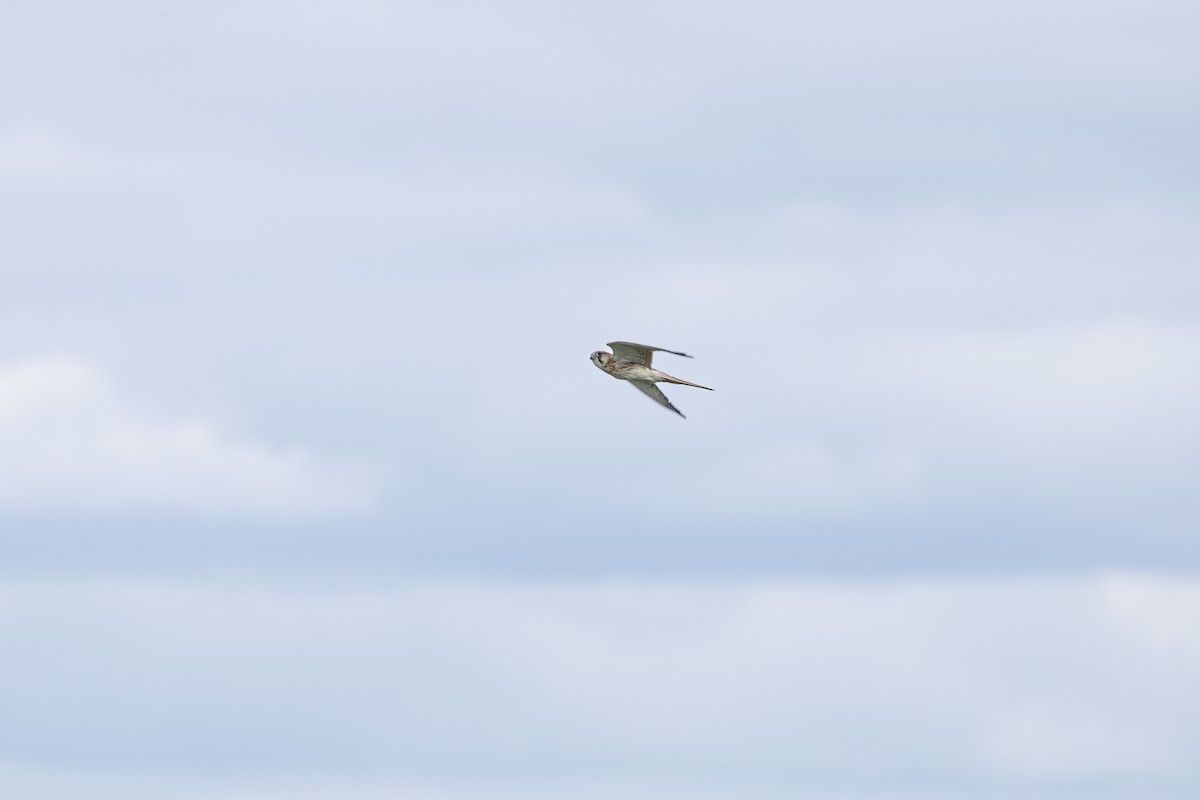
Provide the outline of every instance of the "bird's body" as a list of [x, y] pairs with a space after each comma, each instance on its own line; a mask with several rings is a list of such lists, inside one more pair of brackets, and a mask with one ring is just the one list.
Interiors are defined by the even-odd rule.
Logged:
[[612, 353], [601, 351], [593, 352], [590, 358], [597, 367], [616, 379], [628, 381], [636, 388], [660, 404], [682, 417], [682, 412], [675, 408], [655, 384], [666, 383], [690, 386], [713, 391], [709, 388], [670, 375], [652, 367], [653, 352], [659, 351], [690, 358], [686, 353], [627, 342], [611, 342], [607, 345], [613, 349]]

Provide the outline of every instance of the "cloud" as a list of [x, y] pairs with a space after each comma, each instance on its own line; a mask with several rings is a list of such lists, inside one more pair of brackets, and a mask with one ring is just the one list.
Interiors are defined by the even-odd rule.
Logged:
[[[914, 796], [910, 790], [878, 788], [867, 791], [845, 791], [768, 786], [758, 782], [652, 776], [571, 775], [471, 778], [419, 778], [405, 779], [343, 775], [286, 774], [246, 777], [197, 777], [189, 775], [94, 769], [42, 769], [22, 765], [6, 767], [0, 762], [0, 788], [7, 796], [45, 800], [74, 800], [84, 795], [91, 800], [222, 800], [560, 800], [566, 796], [576, 800], [842, 800], [910, 800]], [[1063, 794], [988, 794], [989, 800], [1062, 800]], [[925, 790], [919, 795], [926, 800], [959, 800], [959, 793]], [[1130, 800], [1142, 800], [1141, 796], [1117, 795]]]
[[0, 636], [6, 643], [0, 742], [13, 761], [32, 769], [146, 771], [183, 780], [202, 764], [207, 780], [287, 781], [299, 769], [318, 785], [339, 775], [380, 780], [401, 796], [423, 781], [436, 789], [423, 796], [480, 797], [490, 776], [530, 786], [573, 776], [582, 788], [661, 781], [663, 796], [689, 796], [689, 783], [702, 779], [718, 798], [822, 787], [836, 797], [901, 784], [915, 774], [971, 797], [1012, 790], [1012, 796], [1092, 797], [1096, 786], [1197, 787], [1194, 673], [1200, 668], [1200, 585], [1193, 579], [1115, 573], [1078, 578], [856, 582], [756, 581], [721, 583], [421, 583], [300, 586], [204, 582], [26, 579], [0, 584]]
[[328, 466], [302, 450], [274, 448], [219, 432], [202, 420], [162, 421], [141, 416], [102, 374], [80, 361], [64, 357], [41, 357], [0, 367], [0, 510], [46, 513], [87, 511], [173, 511], [202, 514], [282, 516], [360, 511], [370, 504], [373, 492], [370, 476], [362, 469]]
[[674, 511], [735, 518], [744, 523], [763, 518], [796, 517], [832, 518], [861, 515], [882, 509], [911, 506], [923, 497], [922, 466], [914, 453], [897, 449], [877, 448], [862, 450], [800, 440], [784, 440], [731, 447], [732, 453], [725, 459], [678, 466], [672, 473], [652, 481], [648, 476], [633, 486], [623, 488], [616, 502], [637, 501], [647, 507], [661, 506], [664, 496], [682, 499], [682, 507]]
[[[1123, 0], [1084, 21], [1073, 2], [961, 8], [936, 0], [898, 9], [876, 1], [841, 7], [651, 3], [622, 16], [539, 3], [514, 10], [471, 1], [446, 6], [361, 3], [332, 20], [319, 2], [219, 4], [177, 13], [24, 12], [4, 31], [0, 59], [17, 79], [6, 96], [14, 124], [0, 136], [0, 240], [5, 244], [0, 338], [154, 377], [156, 390], [176, 409], [193, 386], [237, 386], [241, 418], [274, 441], [368, 454], [371, 461], [421, 464], [419, 498], [381, 510], [379, 521], [439, 549], [446, 563], [502, 548], [516, 564], [581, 565], [579, 529], [601, 530], [618, 567], [644, 562], [646, 542], [665, 536], [670, 554], [704, 521], [727, 552], [743, 551], [774, 570], [785, 541], [745, 548], [756, 529], [869, 528], [872, 546], [887, 541], [907, 553], [977, 554], [984, 545], [961, 538], [1008, 514], [1028, 523], [997, 537], [1025, 558], [1097, 563], [1097, 519], [1141, 563], [1174, 561], [1197, 515], [1187, 476], [1198, 470], [1195, 293], [1200, 286], [1189, 119], [1177, 101], [1196, 83], [1198, 56], [1182, 32], [1195, 11], [1183, 2], [1156, 3], [1152, 15]], [[612, 338], [640, 339], [697, 353], [680, 372], [717, 392], [668, 391], [690, 420], [675, 426], [645, 399], [599, 376], [581, 356]], [[956, 547], [932, 546], [914, 531], [955, 531]], [[1179, 548], [1146, 554], [1171, 528]], [[857, 563], [862, 541], [837, 546]], [[619, 447], [618, 428], [645, 447]]]

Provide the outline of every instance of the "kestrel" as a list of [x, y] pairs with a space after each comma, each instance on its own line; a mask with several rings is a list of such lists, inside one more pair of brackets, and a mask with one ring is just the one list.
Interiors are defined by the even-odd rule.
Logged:
[[626, 381], [658, 403], [682, 417], [684, 416], [655, 384], [661, 382], [690, 386], [713, 391], [710, 388], [671, 376], [652, 367], [653, 352], [659, 351], [690, 358], [686, 353], [627, 342], [618, 341], [607, 343], [614, 352], [596, 351], [591, 354], [590, 359], [600, 369], [614, 378]]

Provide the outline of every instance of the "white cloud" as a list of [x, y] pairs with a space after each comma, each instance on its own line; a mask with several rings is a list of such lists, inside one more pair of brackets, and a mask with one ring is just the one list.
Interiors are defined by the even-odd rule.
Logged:
[[295, 588], [195, 582], [18, 580], [0, 586], [0, 637], [5, 643], [0, 730], [16, 767], [0, 772], [0, 783], [34, 779], [27, 770], [112, 769], [116, 774], [157, 757], [153, 775], [186, 782], [190, 767], [203, 764], [206, 781], [250, 781], [237, 791], [210, 790], [210, 797], [280, 797], [299, 771], [316, 798], [340, 775], [351, 796], [489, 797], [489, 776], [537, 796], [568, 775], [586, 796], [692, 796], [699, 781], [716, 797], [771, 797], [791, 787], [845, 798], [922, 775], [965, 796], [1093, 796], [1095, 786], [1197, 787], [1200, 701], [1193, 680], [1200, 663], [1200, 584], [1192, 579], [1113, 573], [1081, 578], [827, 582], [516, 584], [429, 583]]
[[[687, 506], [729, 500], [731, 508], [792, 509], [800, 513], [843, 513], [931, 499], [1012, 503], [1017, 497], [1067, 508], [1127, 508], [1188, 515], [1190, 491], [1180, 479], [1198, 467], [1200, 432], [1193, 409], [1200, 406], [1200, 331], [1193, 313], [1175, 300], [1195, 290], [1195, 274], [1184, 263], [1197, 252], [1197, 239], [1173, 212], [1101, 206], [1060, 215], [1043, 212], [919, 212], [857, 214], [822, 206], [797, 211], [795, 219], [763, 230], [766, 237], [793, 236], [790, 246], [777, 239], [770, 249], [791, 255], [738, 264], [722, 253], [642, 265], [646, 295], [669, 298], [669, 321], [653, 323], [700, 357], [683, 375], [718, 388], [715, 396], [673, 398], [700, 406], [706, 446], [668, 466], [656, 458], [657, 486], [681, 473], [695, 487], [699, 468], [715, 473], [700, 492], [678, 494]], [[647, 323], [638, 298], [630, 298], [618, 317], [632, 328]]]
[[638, 486], [624, 487], [619, 494], [622, 501], [637, 500], [648, 506], [660, 505], [664, 495], [683, 499], [692, 513], [733, 515], [745, 524], [759, 517], [778, 518], [781, 514], [820, 517], [842, 517], [917, 503], [923, 496], [922, 466], [914, 452], [877, 447], [865, 451], [786, 439], [780, 442], [740, 445], [734, 453], [720, 460], [700, 460], [680, 467], [654, 481], [644, 478]]
[[371, 502], [372, 486], [365, 470], [327, 466], [302, 450], [274, 448], [219, 432], [201, 420], [160, 421], [138, 414], [120, 392], [96, 370], [76, 360], [63, 357], [46, 357], [0, 366], [0, 509], [42, 512], [160, 510], [218, 514], [285, 515], [362, 510]]
[[[1195, 296], [1199, 250], [1183, 105], [1197, 74], [1188, 3], [1106, 3], [1098, 14], [1077, 3], [846, 5], [650, 3], [620, 15], [542, 3], [515, 8], [475, 2], [399, 6], [367, 0], [332, 19], [323, 4], [236, 3], [158, 13], [24, 12], [5, 30], [11, 128], [0, 136], [4, 264], [0, 336], [155, 375], [164, 395], [187, 393], [185, 371], [207, 385], [243, 386], [247, 418], [272, 422], [278, 441], [347, 442], [353, 451], [427, 464], [421, 501], [398, 511], [396, 523], [444, 527], [447, 507], [506, 521], [586, 515], [617, 475], [645, 490], [614, 492], [638, 516], [649, 500], [684, 531], [700, 514], [795, 519], [876, 514], [887, 537], [887, 512], [919, 502], [917, 526], [936, 528], [952, 513], [991, 517], [998, 507], [1029, 518], [1079, 521], [1124, 503], [1130, 518], [1190, 531], [1195, 515], [1186, 478], [1198, 469]], [[668, 392], [691, 419], [684, 425], [594, 372], [580, 356], [615, 337], [642, 339], [696, 352], [683, 373], [718, 392]], [[642, 454], [611, 446], [614, 424], [646, 438]], [[1157, 532], [1131, 523], [1121, 533], [1132, 549]], [[463, 496], [508, 502], [507, 515]]]
[[[617, 776], [599, 775], [492, 777], [482, 779], [426, 778], [401, 779], [384, 777], [297, 775], [302, 771], [247, 777], [202, 777], [122, 770], [80, 769], [43, 769], [20, 765], [6, 767], [0, 761], [0, 790], [10, 797], [44, 800], [74, 800], [85, 796], [91, 800], [251, 800], [563, 800], [823, 800], [912, 800], [914, 794], [908, 789], [877, 789], [872, 791], [813, 789], [791, 786], [775, 787], [756, 782], [653, 776]], [[990, 793], [987, 800], [1064, 800], [1061, 793], [1032, 794], [1025, 790], [1015, 794]], [[962, 795], [952, 792], [921, 791], [923, 800], [960, 800]], [[1146, 795], [1117, 795], [1132, 800], [1146, 800]]]

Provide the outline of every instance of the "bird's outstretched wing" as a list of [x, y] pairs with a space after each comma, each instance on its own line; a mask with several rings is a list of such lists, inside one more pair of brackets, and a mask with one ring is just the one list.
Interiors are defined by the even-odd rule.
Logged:
[[674, 412], [680, 416], [686, 418], [668, 399], [665, 395], [657, 386], [654, 382], [641, 380], [630, 380], [627, 382], [660, 404]]
[[656, 347], [628, 342], [618, 341], [608, 343], [608, 347], [612, 349], [614, 356], [617, 360], [638, 363], [648, 366], [652, 365], [653, 352], [665, 352], [684, 357], [693, 358], [688, 354]]

